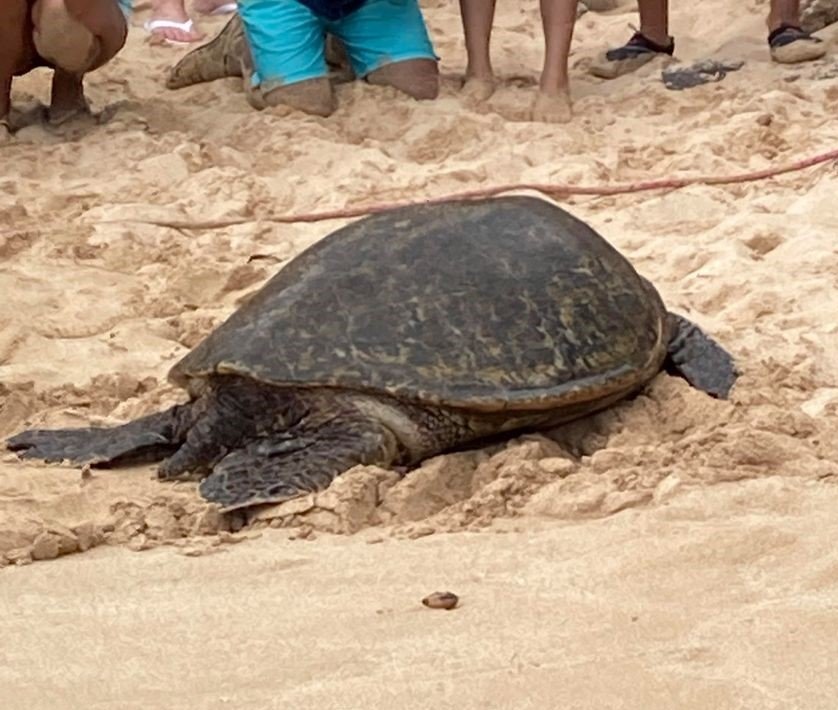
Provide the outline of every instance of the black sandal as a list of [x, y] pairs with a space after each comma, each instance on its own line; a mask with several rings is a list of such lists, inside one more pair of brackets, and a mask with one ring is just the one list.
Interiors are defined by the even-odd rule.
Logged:
[[817, 43], [823, 42], [820, 38], [814, 37], [800, 27], [791, 25], [783, 24], [768, 35], [768, 43], [771, 48], [776, 48], [788, 45], [796, 41], [803, 40], [808, 40]]
[[623, 46], [607, 50], [591, 63], [589, 70], [591, 74], [600, 78], [611, 79], [634, 71], [658, 56], [672, 56], [674, 49], [674, 41], [671, 37], [667, 46], [660, 45], [647, 38], [640, 31], [636, 31], [629, 41]]
[[660, 45], [652, 41], [637, 30], [625, 45], [606, 51], [605, 56], [608, 61], [623, 61], [629, 59], [633, 59], [646, 54], [664, 54], [672, 56], [674, 52], [674, 39], [670, 38], [668, 45]]

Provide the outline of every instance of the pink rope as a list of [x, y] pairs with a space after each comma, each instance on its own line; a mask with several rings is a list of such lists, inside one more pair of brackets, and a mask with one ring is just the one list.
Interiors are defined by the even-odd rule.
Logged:
[[838, 148], [791, 163], [756, 171], [723, 176], [687, 176], [679, 178], [668, 178], [619, 184], [582, 186], [544, 183], [510, 183], [416, 200], [371, 203], [366, 205], [314, 212], [279, 215], [260, 215], [202, 221], [195, 220], [133, 219], [105, 220], [105, 222], [130, 222], [147, 224], [176, 229], [218, 229], [258, 221], [282, 223], [309, 223], [330, 220], [351, 218], [390, 211], [395, 209], [419, 204], [432, 205], [454, 200], [475, 200], [515, 191], [535, 191], [550, 197], [563, 197], [575, 195], [608, 196], [649, 191], [680, 188], [694, 184], [721, 185], [759, 181], [787, 173], [796, 172], [831, 161], [838, 161]]
[[838, 160], [838, 148], [793, 163], [751, 172], [722, 176], [689, 176], [681, 178], [669, 178], [610, 185], [577, 186], [564, 184], [534, 183], [512, 183], [471, 190], [413, 201], [401, 201], [374, 203], [362, 206], [306, 213], [270, 216], [263, 219], [281, 223], [313, 222], [356, 217], [389, 211], [398, 208], [418, 204], [432, 205], [453, 200], [476, 200], [514, 191], [535, 191], [552, 197], [577, 195], [608, 196], [664, 189], [675, 189], [697, 184], [720, 185], [758, 181], [779, 175], [798, 171], [834, 160]]

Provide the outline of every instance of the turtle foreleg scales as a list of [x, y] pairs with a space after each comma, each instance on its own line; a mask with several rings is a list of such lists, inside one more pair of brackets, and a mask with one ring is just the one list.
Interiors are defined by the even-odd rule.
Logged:
[[333, 409], [311, 412], [296, 425], [284, 432], [277, 432], [255, 440], [225, 456], [213, 467], [213, 471], [200, 485], [200, 493], [204, 498], [219, 503], [225, 512], [256, 504], [281, 502], [310, 492], [326, 489], [336, 476], [359, 464], [372, 464], [388, 466], [399, 459], [399, 445], [393, 432], [379, 421], [347, 406], [337, 411]]

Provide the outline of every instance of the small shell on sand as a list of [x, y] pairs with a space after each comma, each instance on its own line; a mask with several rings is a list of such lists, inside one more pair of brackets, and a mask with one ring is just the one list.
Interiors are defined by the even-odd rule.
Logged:
[[432, 609], [442, 609], [449, 610], [453, 609], [457, 606], [459, 599], [457, 595], [451, 592], [435, 592], [422, 599], [422, 604]]

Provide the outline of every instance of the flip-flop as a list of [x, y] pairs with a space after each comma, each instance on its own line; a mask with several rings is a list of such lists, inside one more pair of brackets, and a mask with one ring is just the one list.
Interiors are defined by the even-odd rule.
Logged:
[[228, 2], [217, 7], [207, 14], [211, 16], [224, 15], [231, 14], [237, 12], [238, 6], [236, 2]]
[[[194, 26], [194, 22], [190, 19], [184, 22], [179, 22], [171, 20], [159, 19], [152, 19], [144, 22], [144, 29], [151, 35], [155, 35], [155, 30], [166, 29], [177, 29], [187, 33], [191, 32]], [[185, 41], [175, 40], [164, 37], [162, 42], [173, 45], [184, 46], [201, 41], [203, 37], [193, 40]]]
[[744, 61], [721, 61], [710, 59], [706, 59], [697, 62], [687, 67], [678, 67], [667, 69], [662, 72], [662, 79], [665, 86], [671, 90], [682, 90], [692, 88], [703, 84], [721, 81], [730, 72], [740, 70], [744, 65]]

